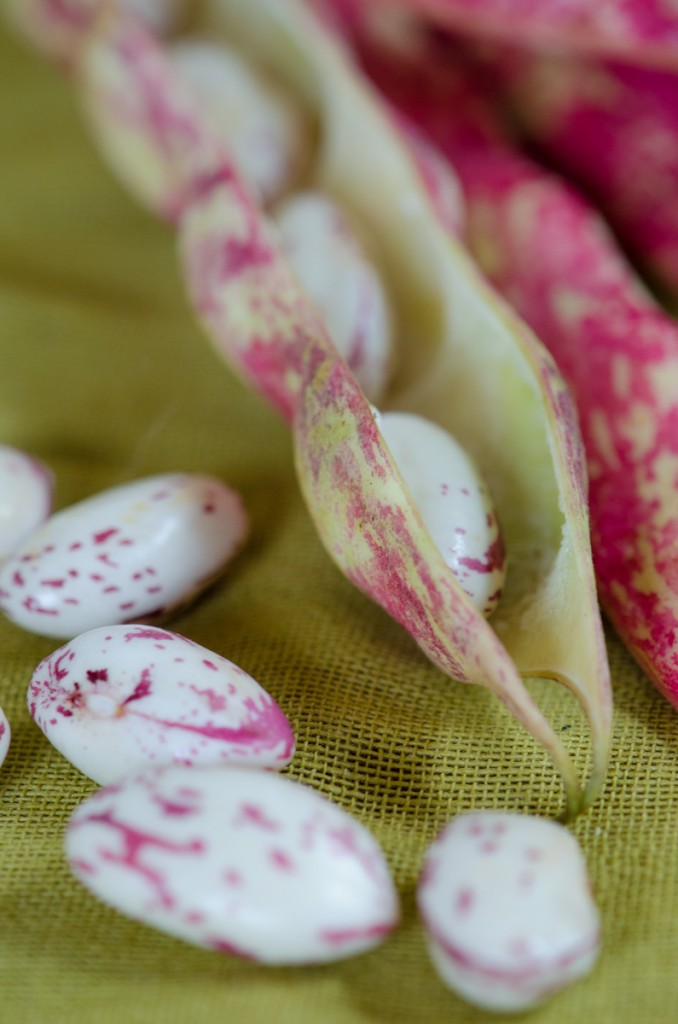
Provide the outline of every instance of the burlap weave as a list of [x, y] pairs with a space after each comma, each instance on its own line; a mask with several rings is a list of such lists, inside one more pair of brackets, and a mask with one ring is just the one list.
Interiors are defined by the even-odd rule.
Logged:
[[[386, 944], [367, 956], [318, 969], [266, 969], [191, 947], [129, 921], [98, 903], [71, 877], [62, 857], [63, 828], [72, 809], [95, 787], [60, 757], [33, 725], [24, 702], [32, 668], [59, 643], [25, 633], [0, 621], [0, 700], [14, 728], [11, 749], [1, 773], [0, 1021], [4, 1024], [211, 1024], [215, 1022], [365, 1024], [472, 1022], [490, 1019], [443, 988], [430, 966], [412, 897], [423, 850], [445, 821], [469, 808], [503, 808], [553, 814], [560, 804], [560, 784], [546, 758], [486, 692], [450, 682], [424, 660], [405, 633], [343, 580], [322, 550], [299, 497], [288, 434], [276, 417], [223, 366], [193, 322], [185, 303], [170, 231], [136, 208], [97, 161], [70, 90], [50, 68], [2, 34], [0, 41], [0, 441], [34, 452], [56, 472], [58, 506], [134, 477], [179, 469], [213, 472], [242, 492], [252, 519], [251, 540], [224, 580], [171, 626], [240, 664], [276, 697], [294, 724], [299, 748], [290, 772], [340, 803], [371, 827], [384, 846], [403, 897], [403, 924]], [[604, 948], [594, 974], [530, 1016], [538, 1024], [673, 1022], [678, 1018], [678, 873], [678, 718], [611, 636], [609, 641], [617, 708], [612, 769], [603, 799], [573, 827], [585, 848], [604, 921]], [[584, 766], [587, 750], [576, 707], [564, 691], [539, 683], [534, 690]]]

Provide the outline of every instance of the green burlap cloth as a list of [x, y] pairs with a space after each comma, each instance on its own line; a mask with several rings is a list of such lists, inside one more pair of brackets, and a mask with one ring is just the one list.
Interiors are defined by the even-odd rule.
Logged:
[[[170, 231], [136, 208], [96, 159], [70, 89], [52, 70], [3, 34], [0, 40], [0, 440], [43, 457], [56, 473], [58, 507], [135, 477], [176, 469], [218, 474], [243, 494], [252, 519], [251, 540], [224, 580], [171, 626], [241, 665], [275, 696], [294, 724], [299, 748], [290, 772], [346, 807], [373, 829], [388, 855], [403, 901], [403, 924], [383, 947], [351, 961], [309, 969], [267, 969], [194, 948], [130, 921], [101, 905], [72, 878], [61, 855], [64, 826], [73, 808], [95, 788], [54, 750], [28, 717], [24, 698], [33, 667], [59, 643], [31, 635], [0, 621], [0, 700], [14, 728], [11, 749], [1, 773], [0, 1021], [4, 1024], [195, 1024], [323, 1021], [332, 1024], [481, 1021], [491, 1019], [445, 990], [429, 963], [412, 896], [424, 847], [448, 819], [464, 809], [497, 807], [553, 815], [560, 804], [560, 784], [544, 755], [485, 691], [448, 681], [422, 657], [406, 634], [344, 580], [321, 549], [298, 492], [287, 431], [270, 410], [234, 378], [196, 327], [185, 303]], [[617, 706], [612, 767], [604, 796], [574, 827], [587, 856], [604, 922], [603, 952], [593, 974], [530, 1015], [536, 1023], [671, 1021], [678, 1019], [678, 718], [611, 636], [609, 642]], [[542, 684], [535, 692], [584, 765], [587, 748], [576, 707], [562, 690]]]

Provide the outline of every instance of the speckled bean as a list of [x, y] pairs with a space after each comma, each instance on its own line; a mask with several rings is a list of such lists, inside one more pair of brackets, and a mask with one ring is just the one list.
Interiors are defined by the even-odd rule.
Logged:
[[291, 964], [323, 962], [355, 955], [381, 942], [398, 921], [398, 899], [382, 852], [374, 838], [357, 820], [313, 790], [279, 774], [239, 768], [188, 768], [181, 766], [150, 773], [98, 792], [75, 811], [66, 834], [66, 852], [72, 870], [88, 889], [121, 912], [189, 942], [264, 963]]
[[461, 815], [447, 827], [429, 849], [418, 891], [418, 906], [424, 922], [433, 961], [443, 981], [471, 1003], [494, 1011], [521, 1011], [539, 1003], [570, 982], [585, 975], [596, 961], [600, 940], [599, 915], [591, 894], [584, 857], [575, 838], [566, 828], [551, 821], [520, 814], [483, 812]]
[[0, 569], [0, 610], [24, 629], [51, 636], [69, 638], [99, 626], [164, 617], [189, 601], [213, 581], [243, 542], [248, 523], [239, 495], [218, 480], [203, 475], [167, 474], [146, 478], [108, 490], [54, 514]]
[[105, 785], [144, 768], [174, 763], [199, 764], [233, 763], [266, 768], [282, 768], [293, 758], [294, 738], [290, 724], [274, 700], [250, 676], [232, 662], [178, 634], [152, 626], [119, 625], [91, 630], [55, 651], [36, 668], [28, 690], [29, 709], [39, 728], [68, 760], [96, 782]]
[[346, 360], [368, 398], [376, 403], [386, 391], [392, 359], [393, 342], [390, 310], [382, 281], [350, 217], [329, 197], [317, 192], [300, 192], [285, 200], [273, 213], [282, 235], [283, 250], [308, 295], [320, 313], [336, 348]]
[[233, 157], [239, 171], [264, 204], [270, 203], [287, 189], [296, 178], [304, 161], [309, 142], [309, 133], [303, 114], [275, 83], [267, 80], [265, 74], [254, 68], [233, 49], [224, 44], [189, 38], [173, 44], [169, 49], [170, 57], [184, 80], [198, 97], [216, 137], [221, 139]]
[[485, 484], [469, 456], [451, 435], [440, 426], [416, 414], [391, 412], [379, 413], [375, 411], [377, 424], [415, 501], [425, 523], [445, 560], [474, 604], [489, 616], [499, 601], [506, 571], [505, 555], [498, 520]]

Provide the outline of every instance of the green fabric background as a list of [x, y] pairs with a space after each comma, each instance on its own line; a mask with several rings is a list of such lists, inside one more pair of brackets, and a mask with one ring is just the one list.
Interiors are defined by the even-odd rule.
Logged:
[[[0, 1022], [39, 1024], [189, 1024], [281, 1022], [471, 1024], [491, 1019], [445, 989], [430, 967], [412, 899], [424, 847], [452, 815], [471, 808], [500, 808], [552, 814], [559, 808], [561, 786], [545, 757], [487, 692], [451, 682], [425, 661], [407, 635], [342, 579], [320, 546], [298, 493], [288, 432], [275, 416], [231, 375], [194, 324], [183, 296], [171, 232], [134, 206], [94, 155], [68, 85], [31, 53], [0, 34], [0, 441], [36, 453], [56, 472], [58, 507], [137, 476], [178, 469], [218, 474], [243, 494], [253, 522], [250, 541], [223, 581], [171, 626], [240, 664], [277, 698], [294, 724], [299, 748], [290, 772], [348, 808], [373, 829], [385, 848], [403, 898], [403, 924], [385, 945], [366, 956], [317, 969], [266, 969], [200, 950], [133, 923], [101, 905], [71, 877], [61, 853], [67, 816], [95, 787], [57, 754], [32, 723], [25, 708], [25, 691], [34, 666], [59, 643], [25, 633], [6, 621], [0, 621], [0, 700], [14, 729], [11, 749], [0, 775]], [[678, 1013], [678, 869], [678, 718], [611, 636], [609, 642], [617, 706], [612, 770], [602, 800], [574, 826], [588, 859], [604, 923], [604, 948], [593, 974], [529, 1016], [538, 1024], [675, 1020]], [[576, 706], [562, 690], [539, 683], [534, 690], [583, 765], [587, 748]]]

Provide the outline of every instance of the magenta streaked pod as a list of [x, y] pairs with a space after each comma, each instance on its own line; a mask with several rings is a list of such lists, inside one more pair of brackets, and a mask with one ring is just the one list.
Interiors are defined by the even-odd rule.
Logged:
[[678, 75], [592, 60], [578, 60], [561, 55], [548, 58], [518, 50], [488, 52], [483, 56], [503, 103], [510, 106], [512, 120], [552, 163], [582, 186], [599, 207], [627, 249], [653, 277], [661, 280], [674, 297], [678, 292], [678, 215], [675, 198], [678, 181]]
[[11, 740], [11, 732], [10, 725], [4, 710], [0, 707], [0, 766], [4, 761], [8, 752]]
[[153, 626], [135, 624], [98, 628], [78, 636], [43, 660], [34, 671], [27, 694], [30, 713], [47, 738], [72, 764], [102, 786], [147, 768], [176, 763], [191, 765], [230, 764], [264, 768], [285, 768], [294, 753], [294, 737], [289, 723], [278, 705], [258, 683], [232, 662], [178, 634]]
[[53, 477], [49, 469], [37, 459], [15, 448], [0, 444], [0, 562], [12, 555], [50, 514], [53, 494]]
[[124, 914], [188, 942], [261, 963], [284, 965], [319, 963], [355, 956], [378, 945], [396, 925], [399, 915], [398, 899], [384, 855], [374, 837], [356, 819], [309, 787], [276, 773], [238, 768], [188, 768], [181, 766], [150, 772], [98, 792], [73, 813], [66, 836], [66, 856], [76, 877], [94, 894]]
[[390, 305], [377, 269], [357, 231], [339, 205], [326, 196], [316, 192], [295, 193], [276, 208], [273, 214], [281, 234], [283, 252], [318, 311], [338, 352], [344, 357], [369, 400], [377, 403], [386, 392], [393, 358], [393, 349]]
[[471, 812], [455, 818], [428, 849], [416, 895], [432, 959], [442, 980], [466, 1000], [485, 1009], [500, 1012], [520, 1012], [542, 1003], [560, 989], [589, 973], [597, 959], [600, 943], [600, 916], [591, 892], [585, 860], [577, 840], [565, 827], [549, 820], [524, 815], [495, 812]]
[[247, 531], [247, 518], [239, 495], [219, 480], [205, 475], [176, 473], [144, 478], [94, 495], [53, 515], [0, 567], [0, 609], [17, 624], [30, 631], [49, 636], [69, 638], [99, 626], [164, 618], [184, 605], [213, 582], [241, 546]]
[[[230, 364], [277, 408], [293, 428], [297, 468], [304, 497], [325, 546], [344, 574], [401, 623], [438, 667], [453, 678], [487, 685], [549, 752], [562, 774], [569, 812], [574, 814], [598, 795], [608, 763], [611, 709], [609, 675], [591, 565], [583, 454], [571, 398], [553, 362], [531, 333], [488, 289], [438, 213], [416, 158], [391, 114], [357, 72], [346, 52], [301, 3], [223, 1], [206, 3], [193, 31], [226, 39], [269, 64], [320, 127], [307, 176], [312, 187], [337, 197], [371, 238], [393, 303], [397, 368], [387, 407], [425, 415], [452, 434], [475, 461], [493, 496], [504, 533], [509, 568], [502, 597], [489, 625], [447, 566], [373, 420], [372, 409], [344, 360], [339, 356], [279, 246], [279, 234], [236, 174], [234, 162], [216, 140], [160, 44], [121, 15], [102, 18], [81, 57], [79, 80], [94, 120], [110, 142], [112, 164], [127, 162], [130, 151], [143, 151], [153, 180], [158, 168], [173, 184], [161, 205], [178, 219], [180, 253], [190, 295], [201, 323]], [[593, 736], [593, 768], [585, 790], [561, 739], [526, 690], [522, 675], [562, 680], [582, 703]], [[110, 119], [127, 110], [123, 134]]]
[[[678, 25], [674, 7], [663, 0], [570, 0], [566, 2], [546, 2], [542, 0], [457, 0], [366, 0], [360, 5], [378, 13], [382, 10], [410, 11], [437, 26], [458, 31], [466, 37], [513, 42], [554, 53], [568, 52], [616, 57], [630, 64], [678, 70]], [[345, 6], [345, 0], [313, 0], [340, 8]]]

